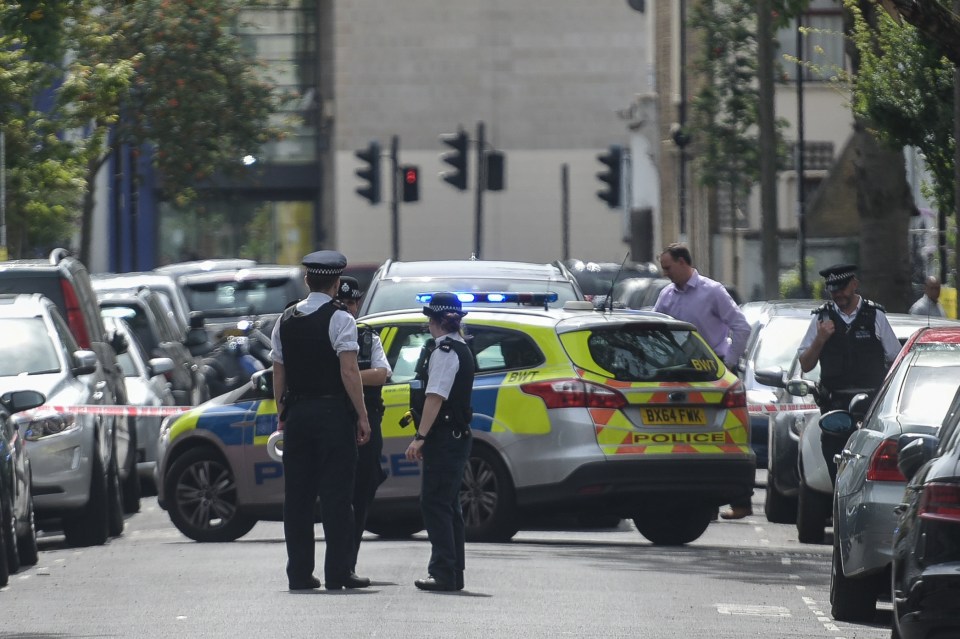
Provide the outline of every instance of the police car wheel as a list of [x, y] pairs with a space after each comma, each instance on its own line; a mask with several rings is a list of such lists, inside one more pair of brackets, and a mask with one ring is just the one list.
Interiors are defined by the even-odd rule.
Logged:
[[253, 528], [257, 520], [239, 512], [238, 505], [237, 481], [231, 468], [215, 451], [205, 448], [197, 448], [186, 452], [173, 463], [166, 478], [167, 509], [173, 523], [184, 535], [198, 542], [220, 542], [233, 541], [243, 536]]
[[666, 508], [662, 510], [645, 512], [633, 519], [634, 523], [641, 535], [656, 545], [676, 546], [686, 544], [696, 540], [704, 533], [712, 520], [716, 510], [715, 506], [692, 504], [681, 508]]
[[460, 501], [464, 518], [466, 540], [474, 542], [500, 542], [509, 541], [518, 530], [514, 490], [511, 478], [505, 465], [496, 452], [475, 440], [465, 469], [460, 491]]

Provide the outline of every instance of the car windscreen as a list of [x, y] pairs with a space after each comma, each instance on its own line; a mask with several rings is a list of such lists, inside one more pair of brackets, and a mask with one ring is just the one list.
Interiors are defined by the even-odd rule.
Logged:
[[0, 375], [5, 377], [23, 375], [56, 373], [61, 371], [61, 364], [51, 337], [42, 318], [12, 318], [0, 319], [0, 333], [5, 337], [0, 342]]
[[[423, 307], [423, 303], [418, 303], [416, 295], [443, 291], [464, 292], [525, 292], [540, 293], [553, 292], [557, 293], [557, 301], [548, 304], [552, 307], [562, 307], [566, 301], [581, 299], [570, 282], [561, 281], [512, 280], [484, 278], [472, 278], [468, 280], [431, 278], [424, 280], [381, 280], [374, 290], [374, 296], [363, 311], [364, 315], [380, 312]], [[506, 308], [519, 306], [515, 304], [475, 303], [467, 306], [467, 312], [472, 307], [487, 307]]]
[[789, 369], [792, 362], [797, 353], [800, 343], [810, 324], [811, 317], [774, 317], [760, 331], [756, 353], [753, 364], [756, 370], [779, 368], [785, 371]]
[[[592, 328], [586, 342], [589, 353], [596, 367], [574, 357], [576, 365], [586, 369], [611, 375], [615, 380], [631, 382], [692, 382], [717, 380], [721, 377], [723, 368], [713, 351], [692, 331], [667, 327], [638, 324], [628, 324], [619, 326]], [[598, 365], [603, 371], [596, 371]]]
[[240, 317], [249, 315], [282, 313], [289, 303], [300, 298], [294, 282], [288, 278], [270, 278], [239, 281], [201, 282], [192, 282], [182, 287], [192, 310], [204, 312], [211, 316], [228, 317]]
[[[920, 353], [914, 365], [907, 366], [898, 392], [887, 392], [891, 399], [897, 402], [896, 406], [890, 405], [889, 409], [895, 410], [899, 415], [899, 420], [902, 426], [921, 426], [939, 427], [960, 384], [960, 352], [955, 351], [934, 352]], [[890, 391], [896, 391], [895, 379]]]

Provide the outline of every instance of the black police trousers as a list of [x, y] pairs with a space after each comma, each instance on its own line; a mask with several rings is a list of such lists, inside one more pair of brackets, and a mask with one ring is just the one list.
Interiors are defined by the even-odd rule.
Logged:
[[352, 560], [351, 568], [355, 569], [359, 550], [366, 524], [368, 511], [374, 499], [379, 485], [385, 481], [387, 476], [382, 467], [381, 460], [383, 443], [382, 430], [382, 421], [383, 413], [382, 409], [373, 409], [368, 404], [367, 409], [371, 433], [369, 441], [365, 444], [359, 446], [355, 476], [355, 482], [353, 495], [355, 551]]
[[423, 460], [420, 504], [423, 520], [431, 546], [431, 554], [428, 566], [428, 574], [442, 584], [453, 586], [462, 580], [465, 567], [465, 536], [464, 523], [460, 501], [460, 490], [463, 476], [472, 446], [472, 437], [468, 430], [462, 434], [456, 434], [448, 427], [435, 424], [431, 429], [422, 447]]
[[289, 407], [284, 427], [283, 459], [285, 486], [283, 514], [284, 530], [288, 559], [286, 571], [290, 582], [301, 582], [311, 578], [315, 565], [315, 507], [319, 497], [326, 548], [324, 566], [325, 582], [344, 584], [352, 569], [351, 560], [354, 553], [353, 532], [354, 522], [352, 504], [354, 478], [357, 456], [356, 433], [356, 419], [344, 398], [303, 398]]

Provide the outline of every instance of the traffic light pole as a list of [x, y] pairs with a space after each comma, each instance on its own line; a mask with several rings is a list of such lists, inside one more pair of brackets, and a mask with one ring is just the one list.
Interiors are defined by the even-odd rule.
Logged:
[[483, 193], [486, 188], [485, 163], [485, 125], [483, 121], [477, 123], [477, 179], [476, 194], [475, 217], [475, 242], [474, 257], [477, 259], [482, 259], [482, 252], [481, 254], [483, 231]]
[[391, 141], [390, 155], [391, 179], [391, 203], [392, 255], [392, 259], [395, 261], [399, 260], [399, 171], [398, 163], [399, 141], [399, 136], [393, 135]]

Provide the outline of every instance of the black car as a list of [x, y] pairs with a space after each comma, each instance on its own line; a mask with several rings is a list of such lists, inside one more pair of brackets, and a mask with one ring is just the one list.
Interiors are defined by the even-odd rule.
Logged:
[[939, 436], [918, 434], [902, 435], [898, 442], [898, 468], [909, 480], [901, 505], [896, 509], [900, 516], [893, 534], [893, 558], [891, 572], [893, 611], [893, 637], [907, 639], [960, 637], [960, 391], [954, 398], [940, 429]]
[[209, 399], [209, 393], [199, 358], [193, 356], [188, 347], [188, 336], [167, 310], [159, 294], [147, 287], [132, 290], [100, 289], [98, 280], [94, 280], [103, 316], [117, 317], [126, 320], [150, 358], [170, 358], [175, 364], [174, 370], [167, 374], [177, 405], [195, 406]]
[[577, 259], [570, 259], [563, 262], [577, 281], [586, 299], [602, 305], [614, 291], [615, 285], [621, 285], [628, 280], [637, 279], [646, 280], [646, 283], [660, 276], [660, 268], [652, 262], [625, 262], [621, 263], [585, 261]]
[[9, 574], [17, 571], [21, 565], [30, 566], [38, 562], [38, 554], [32, 492], [32, 478], [31, 469], [23, 438], [15, 421], [10, 418], [12, 414], [38, 407], [45, 402], [45, 396], [40, 392], [29, 390], [6, 392], [0, 398], [0, 587], [7, 585]]

